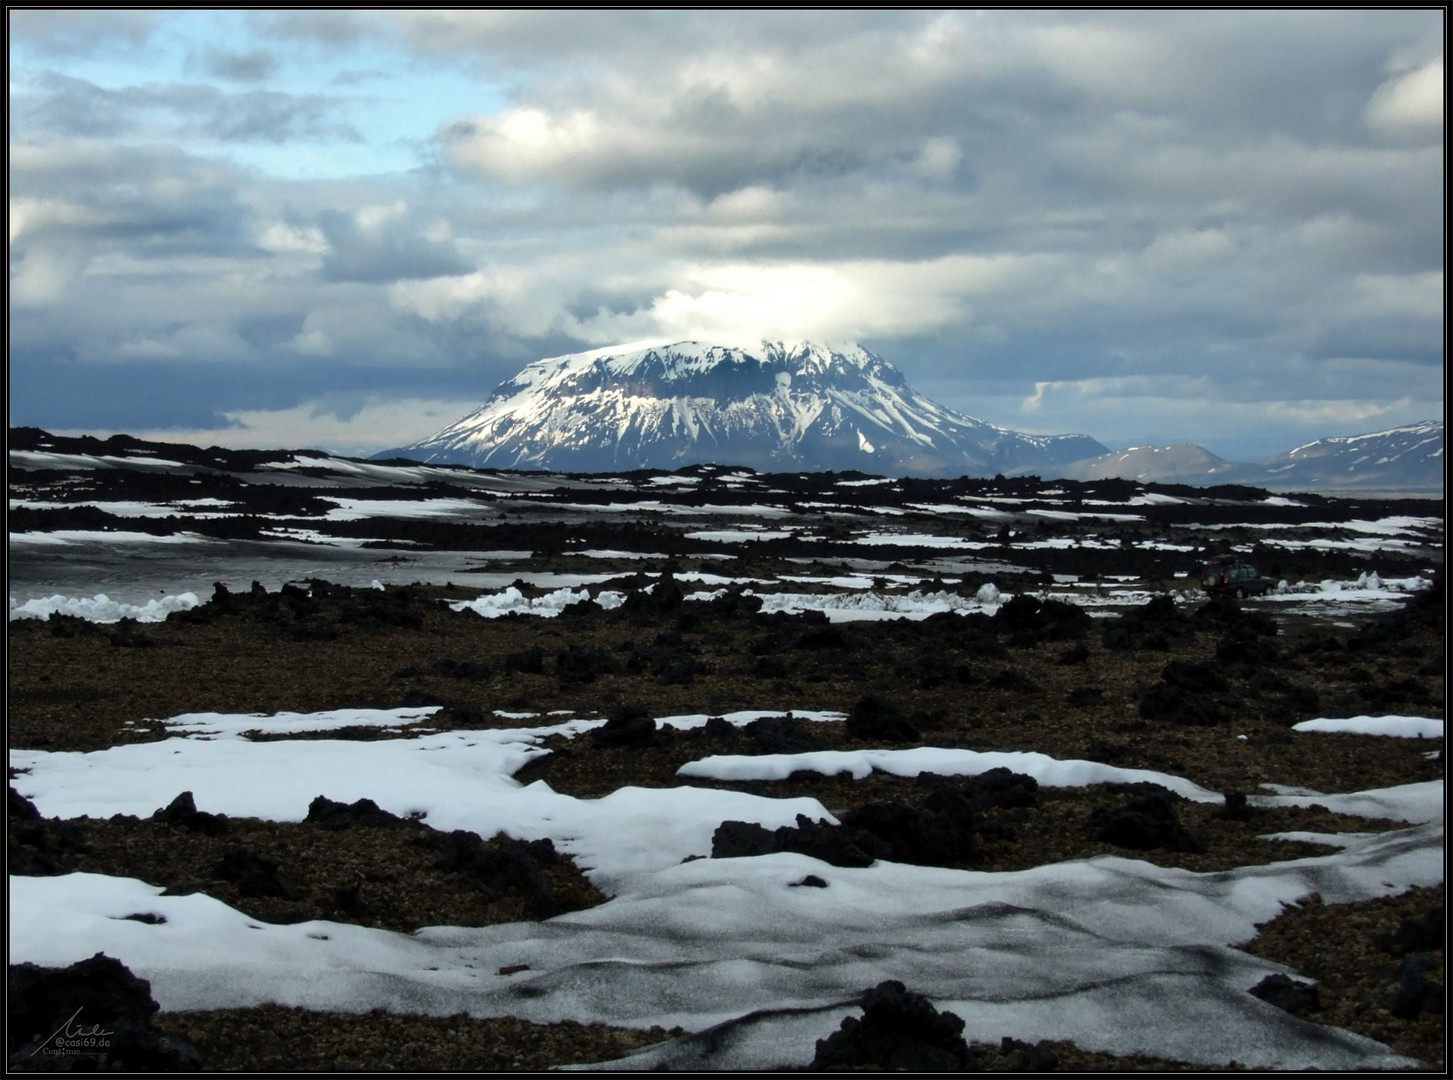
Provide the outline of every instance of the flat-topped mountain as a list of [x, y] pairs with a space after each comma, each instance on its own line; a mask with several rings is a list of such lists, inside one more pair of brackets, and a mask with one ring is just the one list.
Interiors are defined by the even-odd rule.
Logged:
[[1086, 435], [1036, 436], [1011, 431], [939, 406], [912, 389], [898, 368], [863, 348], [765, 342], [753, 350], [694, 342], [604, 349], [536, 361], [499, 386], [480, 409], [427, 439], [377, 455], [480, 467], [597, 472], [716, 463], [742, 465], [765, 471], [858, 470], [884, 476], [990, 475], [1018, 468], [1048, 466], [1103, 454], [1107, 448]]

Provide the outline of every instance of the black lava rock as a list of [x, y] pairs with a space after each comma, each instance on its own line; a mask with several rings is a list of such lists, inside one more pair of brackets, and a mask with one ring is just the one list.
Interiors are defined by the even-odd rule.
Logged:
[[1170, 595], [1155, 596], [1140, 608], [1126, 612], [1120, 619], [1107, 622], [1102, 632], [1102, 640], [1106, 647], [1113, 650], [1144, 649], [1155, 651], [1168, 651], [1172, 640], [1194, 635], [1194, 626], [1179, 610]]
[[1091, 812], [1091, 827], [1095, 838], [1128, 849], [1146, 851], [1159, 849], [1192, 852], [1200, 852], [1205, 848], [1198, 839], [1182, 828], [1171, 804], [1171, 796], [1159, 793], [1149, 793], [1120, 808], [1101, 808]]
[[784, 826], [770, 831], [760, 824], [738, 821], [725, 821], [715, 830], [712, 842], [712, 858], [750, 857], [781, 852], [793, 852], [810, 856], [833, 865], [845, 867], [867, 867], [877, 859], [890, 857], [891, 848], [874, 834], [865, 830], [813, 821], [798, 814], [796, 828]]
[[1018, 594], [1002, 605], [993, 619], [996, 632], [1010, 635], [1016, 643], [1029, 645], [1045, 641], [1071, 640], [1081, 636], [1091, 624], [1091, 618], [1085, 610], [1076, 605], [1052, 599], [1042, 600], [1028, 594]]
[[908, 991], [903, 983], [891, 979], [864, 993], [862, 1000], [863, 1018], [845, 1017], [838, 1031], [819, 1041], [809, 1071], [847, 1071], [870, 1070], [921, 1072], [974, 1071], [978, 1064], [963, 1038], [964, 1021], [952, 1012], [939, 1012], [924, 996]]
[[493, 671], [489, 664], [479, 661], [444, 659], [435, 662], [432, 666], [434, 672], [445, 677], [475, 681], [481, 681], [492, 677]]
[[668, 568], [663, 571], [653, 588], [648, 591], [641, 589], [629, 592], [619, 609], [626, 616], [650, 617], [673, 612], [680, 608], [684, 602], [684, 593]]
[[557, 654], [557, 664], [561, 682], [589, 684], [603, 674], [620, 674], [620, 669], [607, 651], [590, 646], [572, 645]]
[[760, 718], [749, 723], [743, 728], [743, 732], [755, 745], [756, 752], [767, 754], [786, 754], [812, 752], [831, 748], [831, 744], [813, 730], [812, 723], [790, 716]]
[[[1004, 767], [997, 767], [980, 774], [963, 778], [957, 782], [957, 789], [965, 796], [976, 812], [995, 808], [1015, 809], [1032, 807], [1038, 804], [1038, 781], [1029, 775], [1016, 773]], [[944, 781], [931, 775], [921, 778], [921, 782], [943, 785]]]
[[671, 740], [669, 733], [659, 728], [657, 722], [643, 706], [632, 704], [619, 707], [605, 725], [592, 733], [593, 745], [600, 748], [623, 747], [650, 747], [668, 744]]
[[1089, 659], [1090, 653], [1084, 642], [1078, 642], [1060, 653], [1056, 659], [1056, 664], [1063, 666], [1069, 666], [1084, 663]]
[[1380, 950], [1400, 956], [1409, 953], [1434, 950], [1445, 945], [1445, 908], [1439, 905], [1420, 916], [1404, 919], [1394, 932], [1377, 936], [1375, 943]]
[[18, 793], [13, 787], [9, 787], [7, 814], [8, 819], [20, 821], [37, 821], [42, 820], [42, 815], [31, 801]]
[[1287, 1012], [1300, 1016], [1320, 1010], [1321, 1006], [1316, 985], [1295, 981], [1282, 974], [1273, 974], [1266, 977], [1248, 992], [1253, 995]]
[[290, 900], [298, 900], [298, 893], [290, 883], [280, 877], [278, 864], [262, 856], [248, 846], [236, 846], [227, 850], [213, 871], [217, 877], [235, 884], [242, 895], [252, 897], [278, 897]]
[[349, 886], [335, 888], [333, 895], [334, 904], [340, 914], [356, 919], [364, 917], [370, 912], [370, 906], [360, 890], [356, 887]]
[[864, 696], [854, 705], [847, 718], [845, 728], [847, 735], [851, 738], [867, 741], [900, 742], [915, 742], [921, 740], [921, 733], [902, 713], [898, 708], [878, 693], [873, 692]]
[[457, 829], [444, 838], [439, 868], [462, 874], [470, 886], [496, 899], [514, 888], [531, 912], [539, 918], [549, 918], [561, 913], [563, 908], [541, 873], [541, 866], [554, 863], [559, 856], [549, 838], [532, 841], [509, 840], [490, 848], [477, 833]]
[[1247, 631], [1267, 637], [1275, 637], [1280, 630], [1272, 616], [1263, 612], [1243, 609], [1234, 599], [1224, 596], [1216, 596], [1196, 611], [1195, 618], [1197, 623], [1207, 627], [1219, 627], [1224, 630]]
[[1216, 659], [1223, 664], [1249, 668], [1256, 668], [1265, 664], [1277, 662], [1281, 656], [1281, 646], [1275, 641], [1264, 638], [1252, 628], [1241, 626], [1224, 636], [1216, 647]]
[[1011, 668], [1005, 668], [990, 678], [986, 685], [991, 689], [1005, 690], [1025, 695], [1037, 693], [1039, 688], [1034, 683], [1019, 672]]
[[1214, 665], [1205, 662], [1173, 660], [1162, 669], [1162, 679], [1166, 684], [1192, 692], [1207, 693], [1225, 691], [1228, 687], [1227, 682]]
[[848, 640], [841, 628], [835, 625], [829, 624], [809, 629], [799, 636], [793, 647], [799, 650], [813, 651], [830, 650], [845, 650], [848, 646]]
[[1399, 973], [1399, 986], [1388, 1006], [1388, 1011], [1400, 1019], [1413, 1020], [1424, 1012], [1440, 1015], [1446, 1013], [1445, 987], [1440, 983], [1430, 980], [1427, 976], [1437, 969], [1430, 953], [1418, 952], [1405, 957]]
[[735, 742], [738, 737], [738, 728], [720, 716], [709, 717], [701, 732], [702, 736], [716, 740]]
[[949, 787], [930, 793], [924, 805], [917, 806], [897, 800], [871, 803], [843, 815], [844, 825], [872, 833], [888, 846], [887, 859], [920, 865], [950, 866], [972, 860], [974, 848], [975, 817], [971, 803], [959, 792]]
[[9, 966], [7, 1045], [9, 1067], [49, 1071], [126, 1071], [131, 1072], [200, 1071], [204, 1061], [192, 1046], [159, 1030], [150, 1019], [160, 1008], [151, 995], [149, 982], [136, 976], [118, 961], [101, 953], [65, 968], [46, 968], [27, 963]]
[[419, 823], [383, 810], [371, 799], [362, 798], [351, 804], [344, 804], [320, 795], [310, 802], [308, 813], [304, 821], [325, 830], [335, 831], [358, 827], [391, 829], [419, 827]]
[[1212, 726], [1226, 722], [1227, 717], [1217, 702], [1205, 695], [1167, 682], [1161, 682], [1151, 687], [1142, 695], [1139, 705], [1139, 714], [1146, 719], [1197, 726]]
[[226, 815], [197, 811], [192, 792], [184, 791], [175, 798], [167, 807], [156, 810], [151, 816], [151, 820], [171, 824], [210, 836], [220, 836], [227, 832], [229, 824]]
[[1224, 804], [1218, 815], [1224, 818], [1235, 821], [1250, 821], [1254, 815], [1255, 810], [1249, 803], [1247, 795], [1243, 792], [1229, 791], [1223, 794]]

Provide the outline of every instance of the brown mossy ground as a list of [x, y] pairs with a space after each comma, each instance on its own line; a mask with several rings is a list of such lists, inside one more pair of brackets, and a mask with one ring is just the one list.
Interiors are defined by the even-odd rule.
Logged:
[[[1402, 713], [1442, 717], [1445, 702], [1442, 630], [1412, 622], [1389, 641], [1362, 637], [1358, 627], [1290, 616], [1256, 663], [1240, 666], [1217, 659], [1227, 634], [1188, 615], [1188, 629], [1159, 641], [1112, 649], [1098, 621], [1066, 639], [982, 642], [915, 623], [840, 626], [683, 609], [631, 613], [570, 612], [557, 619], [483, 619], [440, 602], [469, 594], [445, 588], [329, 592], [320, 599], [238, 597], [188, 617], [126, 630], [65, 619], [11, 622], [8, 633], [10, 747], [86, 751], [167, 736], [159, 719], [189, 712], [266, 713], [440, 703], [446, 712], [412, 728], [511, 727], [545, 721], [546, 712], [605, 717], [627, 703], [656, 715], [717, 714], [742, 709], [848, 711], [867, 692], [892, 700], [922, 731], [922, 744], [997, 751], [1036, 751], [1182, 775], [1213, 791], [1255, 792], [1264, 782], [1336, 794], [1443, 777], [1427, 741], [1289, 731], [1291, 723], [1319, 715]], [[160, 823], [117, 819], [55, 824], [61, 854], [76, 868], [202, 890], [259, 918], [335, 917], [402, 931], [426, 925], [479, 925], [528, 917], [521, 896], [489, 896], [438, 866], [430, 830], [326, 830], [235, 818], [223, 838]], [[211, 1069], [356, 1068], [527, 1070], [620, 1056], [670, 1035], [599, 1026], [369, 1014], [356, 1016], [267, 1007], [158, 1017], [201, 1050]], [[1303, 857], [1326, 849], [1258, 838], [1270, 832], [1375, 831], [1399, 824], [1338, 816], [1321, 808], [1257, 810], [1244, 822], [1220, 815], [1218, 806], [1176, 802], [1180, 823], [1204, 844], [1203, 852], [1125, 851], [1094, 838], [1089, 816], [1128, 794], [1101, 786], [1039, 790], [1036, 806], [991, 814], [1015, 834], [982, 841], [966, 867], [1007, 870], [1110, 853], [1197, 871]], [[1442, 1016], [1410, 1021], [1387, 1015], [1388, 973], [1398, 962], [1367, 942], [1387, 920], [1430, 905], [1424, 891], [1367, 905], [1302, 905], [1268, 926], [1248, 948], [1322, 981], [1324, 1014], [1315, 1021], [1349, 1027], [1441, 1068]], [[685, 762], [720, 753], [758, 752], [744, 739], [680, 731], [653, 748], [597, 749], [588, 737], [545, 740], [551, 753], [517, 776], [579, 797], [601, 797], [623, 785], [674, 786]], [[1173, 660], [1211, 665], [1227, 685], [1211, 694], [1225, 719], [1204, 727], [1142, 716], [1141, 701]], [[798, 774], [783, 781], [716, 784], [778, 796], [810, 795], [839, 815], [873, 800], [923, 798], [920, 782], [879, 773], [863, 779]], [[214, 869], [224, 847], [241, 844], [276, 862], [298, 898], [243, 898]], [[1066, 1044], [1051, 1044], [1059, 1069], [1130, 1071], [1175, 1068], [1175, 1063], [1087, 1054]], [[570, 909], [603, 899], [566, 859], [547, 873], [551, 887]], [[840, 722], [809, 726], [826, 745], [840, 750], [872, 745], [849, 737]], [[1024, 1050], [977, 1047], [990, 1069], [1023, 1067]], [[367, 903], [366, 915], [338, 911], [337, 890], [356, 888]], [[494, 710], [539, 713], [538, 722], [496, 716]], [[1067, 650], [1083, 644], [1083, 656], [1065, 663]]]
[[[40, 831], [45, 838], [26, 836], [34, 830], [10, 829], [11, 850], [49, 848], [67, 872], [79, 871], [133, 877], [178, 893], [203, 892], [261, 921], [294, 923], [322, 919], [410, 933], [425, 926], [481, 926], [540, 918], [518, 884], [503, 883], [497, 888], [481, 888], [468, 874], [440, 866], [444, 835], [425, 826], [395, 829], [359, 827], [331, 831], [312, 824], [229, 818], [221, 835], [209, 835], [179, 825], [145, 819], [119, 817], [46, 822]], [[607, 898], [586, 879], [567, 855], [539, 867], [546, 886], [564, 911], [582, 910], [602, 902]], [[292, 895], [250, 895], [218, 870], [228, 852], [242, 847], [277, 866], [277, 876]], [[486, 846], [498, 850], [507, 840], [498, 835]]]
[[[1402, 957], [1385, 947], [1384, 941], [1404, 920], [1424, 918], [1435, 909], [1445, 909], [1446, 885], [1429, 888], [1414, 888], [1398, 895], [1350, 904], [1327, 905], [1315, 894], [1285, 909], [1282, 915], [1258, 927], [1258, 937], [1240, 947], [1247, 952], [1288, 965], [1317, 982], [1320, 1009], [1306, 1014], [1305, 1019], [1350, 1030], [1387, 1044], [1400, 1053], [1423, 1061], [1432, 1071], [1444, 1071], [1446, 1062], [1445, 1015], [1425, 1012], [1412, 1019], [1396, 1017], [1389, 1009], [1397, 991]], [[1446, 950], [1442, 946], [1428, 953], [1440, 989], [1446, 981]]]
[[[1265, 781], [1330, 792], [1356, 790], [1442, 775], [1422, 758], [1419, 740], [1294, 734], [1289, 725], [1312, 716], [1394, 712], [1442, 716], [1444, 687], [1441, 632], [1415, 625], [1394, 648], [1356, 650], [1347, 630], [1295, 619], [1272, 643], [1280, 654], [1253, 669], [1237, 669], [1216, 659], [1222, 635], [1208, 623], [1155, 647], [1107, 649], [1094, 625], [1075, 641], [1045, 641], [1001, 647], [984, 656], [985, 643], [936, 635], [908, 622], [827, 627], [816, 644], [791, 623], [697, 612], [631, 618], [619, 613], [486, 619], [441, 604], [446, 589], [399, 589], [391, 626], [347, 598], [273, 610], [245, 601], [240, 612], [209, 612], [206, 622], [172, 619], [135, 630], [136, 645], [116, 645], [117, 629], [73, 620], [13, 621], [9, 629], [9, 745], [26, 749], [91, 750], [165, 735], [158, 719], [189, 712], [264, 713], [431, 703], [449, 704], [448, 727], [518, 726], [493, 712], [570, 710], [581, 716], [606, 716], [622, 704], [638, 703], [656, 716], [755, 709], [848, 710], [869, 689], [883, 693], [916, 722], [930, 743], [980, 750], [1033, 750], [1059, 757], [1115, 757], [1114, 765], [1179, 773], [1209, 789], [1253, 791]], [[1142, 717], [1141, 698], [1174, 660], [1204, 663], [1226, 673], [1224, 723], [1200, 726]], [[658, 762], [630, 755], [626, 770], [652, 769]], [[1075, 642], [1086, 650], [1080, 663], [1061, 662]], [[519, 670], [531, 654], [538, 655], [540, 671]], [[614, 789], [609, 756], [596, 761]]]
[[159, 1027], [197, 1047], [210, 1071], [353, 1071], [538, 1072], [562, 1065], [610, 1060], [681, 1033], [657, 1028], [639, 1030], [570, 1022], [538, 1024], [512, 1018], [477, 1019], [461, 1014], [444, 1018], [393, 1014], [380, 1010], [362, 1014], [316, 1012], [267, 1004], [253, 1009], [162, 1013], [155, 1018]]

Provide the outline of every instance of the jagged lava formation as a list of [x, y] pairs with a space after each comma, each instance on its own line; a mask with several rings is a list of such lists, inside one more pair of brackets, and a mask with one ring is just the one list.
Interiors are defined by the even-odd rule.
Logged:
[[890, 476], [994, 475], [1011, 469], [1063, 463], [1103, 454], [1107, 448], [1085, 435], [1033, 436], [1004, 429], [942, 407], [914, 391], [895, 366], [857, 345], [838, 350], [814, 344], [764, 343], [754, 350], [682, 341], [668, 346], [604, 349], [536, 361], [499, 386], [482, 408], [424, 441], [377, 455], [480, 467], [599, 472], [712, 463], [741, 465], [764, 471], [861, 471]]

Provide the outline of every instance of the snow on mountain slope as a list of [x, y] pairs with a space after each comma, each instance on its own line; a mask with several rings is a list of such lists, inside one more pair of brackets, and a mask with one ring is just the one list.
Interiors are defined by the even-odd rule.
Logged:
[[1290, 484], [1320, 488], [1337, 488], [1379, 486], [1389, 490], [1442, 489], [1444, 481], [1444, 422], [1429, 421], [1362, 435], [1319, 439], [1259, 463], [1267, 482], [1283, 486]]
[[1244, 467], [1224, 460], [1198, 446], [1180, 444], [1165, 447], [1150, 446], [1134, 447], [1068, 465], [1055, 471], [1055, 475], [1069, 479], [1092, 480], [1123, 478], [1144, 482], [1214, 484], [1226, 482], [1228, 475]]
[[499, 386], [482, 408], [426, 440], [379, 455], [476, 466], [585, 472], [677, 467], [708, 462], [743, 465], [766, 471], [855, 469], [885, 475], [948, 476], [995, 473], [1018, 467], [1067, 462], [1104, 453], [1106, 448], [1087, 436], [1032, 436], [1010, 431], [938, 406], [911, 389], [897, 368], [863, 348], [765, 342], [755, 351], [695, 342], [663, 346], [605, 349], [536, 361]]
[[1119, 476], [1141, 482], [1184, 483], [1203, 486], [1226, 484], [1248, 485], [1278, 490], [1302, 490], [1327, 492], [1432, 493], [1444, 490], [1443, 422], [1430, 421], [1368, 434], [1322, 438], [1254, 464], [1229, 462], [1193, 444], [1136, 447], [1068, 464], [1039, 468], [1040, 475], [1086, 481]]

